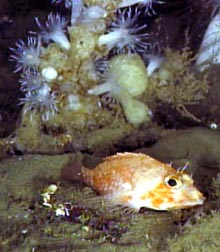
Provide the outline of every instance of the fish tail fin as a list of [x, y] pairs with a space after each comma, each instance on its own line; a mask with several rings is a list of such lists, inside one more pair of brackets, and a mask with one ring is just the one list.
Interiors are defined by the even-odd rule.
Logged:
[[76, 153], [70, 157], [67, 163], [63, 168], [62, 166], [61, 173], [61, 178], [65, 180], [74, 181], [82, 181], [82, 171], [83, 155], [79, 152]]
[[61, 170], [61, 178], [65, 180], [73, 181], [77, 181], [86, 183], [87, 181], [86, 177], [87, 178], [91, 171], [92, 170], [87, 168], [94, 168], [101, 160], [101, 158], [100, 157], [96, 157], [88, 154], [83, 154], [80, 152], [78, 152], [73, 155], [72, 155], [68, 161], [68, 162]]

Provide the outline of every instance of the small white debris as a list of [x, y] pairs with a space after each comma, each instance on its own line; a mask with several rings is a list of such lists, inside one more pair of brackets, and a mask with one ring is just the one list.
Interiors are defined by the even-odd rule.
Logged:
[[46, 193], [45, 193], [41, 194], [44, 204], [45, 203], [46, 203], [50, 201], [50, 194]]
[[80, 102], [79, 96], [77, 95], [69, 95], [67, 99], [68, 99], [68, 104], [66, 105], [66, 109], [69, 110], [75, 111], [79, 110], [82, 106], [82, 104]]
[[84, 10], [84, 13], [83, 13], [86, 18], [91, 21], [94, 20], [101, 18], [105, 18], [107, 16], [107, 12], [101, 7], [97, 5], [93, 6], [91, 6]]
[[83, 231], [88, 232], [89, 232], [89, 227], [87, 226], [83, 226], [82, 229]]
[[51, 195], [55, 194], [55, 192], [56, 192], [58, 188], [57, 185], [53, 184], [52, 184], [49, 186], [45, 189], [44, 188], [44, 192], [41, 194], [43, 202], [43, 206], [51, 208], [54, 206], [50, 203], [51, 199]]
[[55, 211], [55, 216], [66, 216], [66, 212], [64, 206], [63, 205], [59, 205], [57, 209]]
[[57, 190], [58, 189], [57, 185], [54, 184], [50, 184], [52, 185], [48, 186], [47, 190], [48, 194], [54, 194]]
[[41, 72], [43, 79], [44, 77], [47, 81], [51, 81], [57, 78], [58, 74], [55, 68], [48, 66], [50, 67], [43, 68]]
[[218, 129], [218, 125], [215, 123], [211, 123], [209, 127], [211, 128], [209, 129], [216, 130]]
[[28, 230], [26, 229], [24, 229], [20, 232], [23, 234], [27, 234], [28, 232]]
[[45, 202], [44, 201], [43, 206], [50, 208], [54, 207], [51, 205], [53, 204], [47, 203], [49, 202]]

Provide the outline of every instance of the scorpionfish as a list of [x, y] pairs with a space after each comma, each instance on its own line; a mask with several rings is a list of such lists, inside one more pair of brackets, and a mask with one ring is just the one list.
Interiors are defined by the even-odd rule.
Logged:
[[204, 198], [201, 192], [194, 186], [192, 178], [182, 170], [176, 170], [169, 165], [161, 162], [145, 154], [139, 153], [134, 153], [124, 152], [102, 159], [104, 160], [93, 169], [89, 169], [84, 167], [80, 167], [80, 177], [84, 183], [93, 188], [97, 192], [115, 205], [127, 206], [138, 211], [142, 207], [158, 210], [170, 210], [186, 208], [203, 204]]

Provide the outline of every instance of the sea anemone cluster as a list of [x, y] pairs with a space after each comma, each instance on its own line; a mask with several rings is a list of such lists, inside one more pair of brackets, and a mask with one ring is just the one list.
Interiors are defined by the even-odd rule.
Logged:
[[16, 44], [17, 48], [10, 48], [13, 53], [10, 57], [10, 60], [16, 61], [16, 67], [15, 72], [21, 72], [21, 78], [19, 81], [21, 85], [21, 90], [25, 93], [25, 97], [20, 100], [20, 104], [25, 104], [25, 109], [24, 107], [23, 113], [31, 112], [36, 113], [36, 111], [40, 111], [42, 115], [42, 120], [48, 120], [51, 115], [57, 110], [56, 104], [55, 93], [51, 92], [50, 88], [43, 77], [38, 71], [40, 63], [40, 56], [42, 52], [42, 49], [40, 36], [34, 37], [29, 36], [26, 43], [21, 40]]
[[[72, 108], [80, 107], [78, 101], [78, 105], [74, 107], [73, 104], [68, 104], [72, 96], [77, 97], [77, 101], [81, 100], [80, 96], [101, 95], [106, 92], [93, 92], [90, 90], [95, 90], [99, 84], [99, 75], [95, 69], [95, 61], [103, 57], [109, 58], [110, 54], [116, 55], [120, 54], [129, 55], [134, 58], [138, 55], [145, 54], [150, 45], [149, 39], [150, 35], [147, 31], [147, 23], [141, 25], [138, 20], [141, 14], [141, 10], [138, 6], [134, 8], [130, 7], [137, 2], [122, 1], [114, 10], [115, 15], [108, 11], [109, 7], [109, 3], [97, 5], [90, 5], [89, 2], [85, 8], [84, 2], [80, 0], [74, 1], [66, 0], [64, 3], [66, 8], [71, 8], [71, 18], [69, 20], [57, 13], [50, 13], [44, 25], [38, 16], [34, 18], [40, 32], [31, 32], [26, 41], [19, 40], [16, 44], [16, 48], [11, 48], [12, 55], [10, 56], [10, 60], [15, 61], [15, 72], [21, 72], [21, 77], [19, 82], [25, 97], [20, 100], [20, 104], [24, 104], [23, 114], [30, 114], [31, 119], [33, 114], [40, 114], [43, 121], [47, 121], [64, 108]], [[104, 75], [111, 87], [106, 91], [122, 105], [129, 95], [125, 89], [118, 89], [118, 85], [115, 80], [121, 75], [125, 75], [125, 71], [119, 72], [116, 66], [114, 71], [107, 71]], [[155, 1], [140, 1], [140, 6], [146, 6], [146, 10], [151, 9]], [[142, 71], [144, 76], [143, 83], [147, 82], [147, 76], [142, 58], [139, 58]], [[61, 4], [61, 0], [57, 1], [53, 0], [52, 3], [57, 4]], [[122, 64], [126, 63], [127, 58], [125, 57], [121, 63]], [[126, 117], [131, 124], [130, 116], [125, 114]], [[79, 71], [85, 75], [79, 78]], [[137, 123], [140, 123], [148, 117], [144, 117]], [[127, 69], [131, 75], [133, 69]], [[120, 9], [120, 4], [126, 6]], [[146, 85], [143, 91], [139, 95], [146, 90]], [[90, 68], [88, 73], [86, 68]], [[128, 84], [131, 88], [133, 84]], [[163, 4], [160, 0], [158, 3]], [[85, 76], [86, 80], [82, 80]], [[148, 114], [145, 110], [144, 114]]]
[[189, 83], [187, 87], [181, 85], [181, 92], [176, 96], [173, 86], [180, 87], [174, 83], [181, 83], [177, 73], [179, 68], [188, 68], [190, 60], [186, 58], [182, 61], [175, 59], [176, 64], [170, 63], [169, 57], [171, 57], [155, 38], [155, 34], [151, 31], [151, 26], [160, 15], [159, 10], [168, 5], [166, 0], [157, 0], [138, 1], [130, 0], [104, 1], [98, 0], [52, 0], [51, 3], [57, 5], [61, 4], [70, 9], [70, 17], [55, 13], [50, 13], [44, 23], [40, 17], [35, 17], [37, 31], [31, 31], [26, 41], [19, 40], [14, 48], [10, 48], [11, 52], [10, 60], [15, 62], [15, 73], [20, 73], [19, 86], [24, 95], [18, 104], [23, 105], [22, 112], [22, 118], [26, 126], [29, 119], [33, 125], [37, 121], [36, 125], [48, 135], [60, 136], [61, 144], [72, 141], [72, 137], [109, 127], [115, 128], [137, 127], [150, 124], [154, 116], [155, 103], [165, 102], [177, 109], [184, 107], [185, 103], [196, 102], [205, 95], [197, 95], [206, 91], [206, 84], [193, 90], [188, 87], [197, 85], [198, 81], [187, 72], [185, 83]]
[[47, 42], [47, 44], [51, 41], [55, 42], [61, 49], [67, 50], [70, 48], [70, 44], [68, 38], [66, 37], [64, 29], [67, 23], [65, 19], [58, 14], [54, 14], [50, 13], [48, 17], [45, 27], [42, 26], [37, 17], [36, 18], [36, 22], [41, 31], [37, 36], [28, 36], [26, 44], [22, 39], [16, 44], [17, 48], [11, 48], [12, 54], [9, 59], [16, 62], [16, 67], [15, 72], [21, 72], [21, 77], [20, 81], [21, 86], [21, 90], [25, 92], [25, 97], [21, 99], [20, 104], [25, 104], [23, 112], [26, 113], [31, 112], [36, 113], [36, 111], [41, 112], [43, 120], [48, 120], [54, 113], [58, 111], [56, 104], [56, 96], [55, 92], [51, 90], [49, 83], [51, 81], [57, 77], [57, 73], [56, 69], [50, 66], [40, 68], [41, 62], [43, 55], [45, 49], [42, 44]]

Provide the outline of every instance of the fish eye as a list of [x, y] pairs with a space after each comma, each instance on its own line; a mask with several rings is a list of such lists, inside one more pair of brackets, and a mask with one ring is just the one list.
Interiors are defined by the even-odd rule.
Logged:
[[169, 187], [177, 189], [181, 187], [182, 185], [182, 181], [176, 177], [172, 176], [167, 177], [165, 178], [165, 182]]
[[167, 181], [168, 185], [172, 187], [177, 185], [177, 181], [174, 179], [170, 179]]

